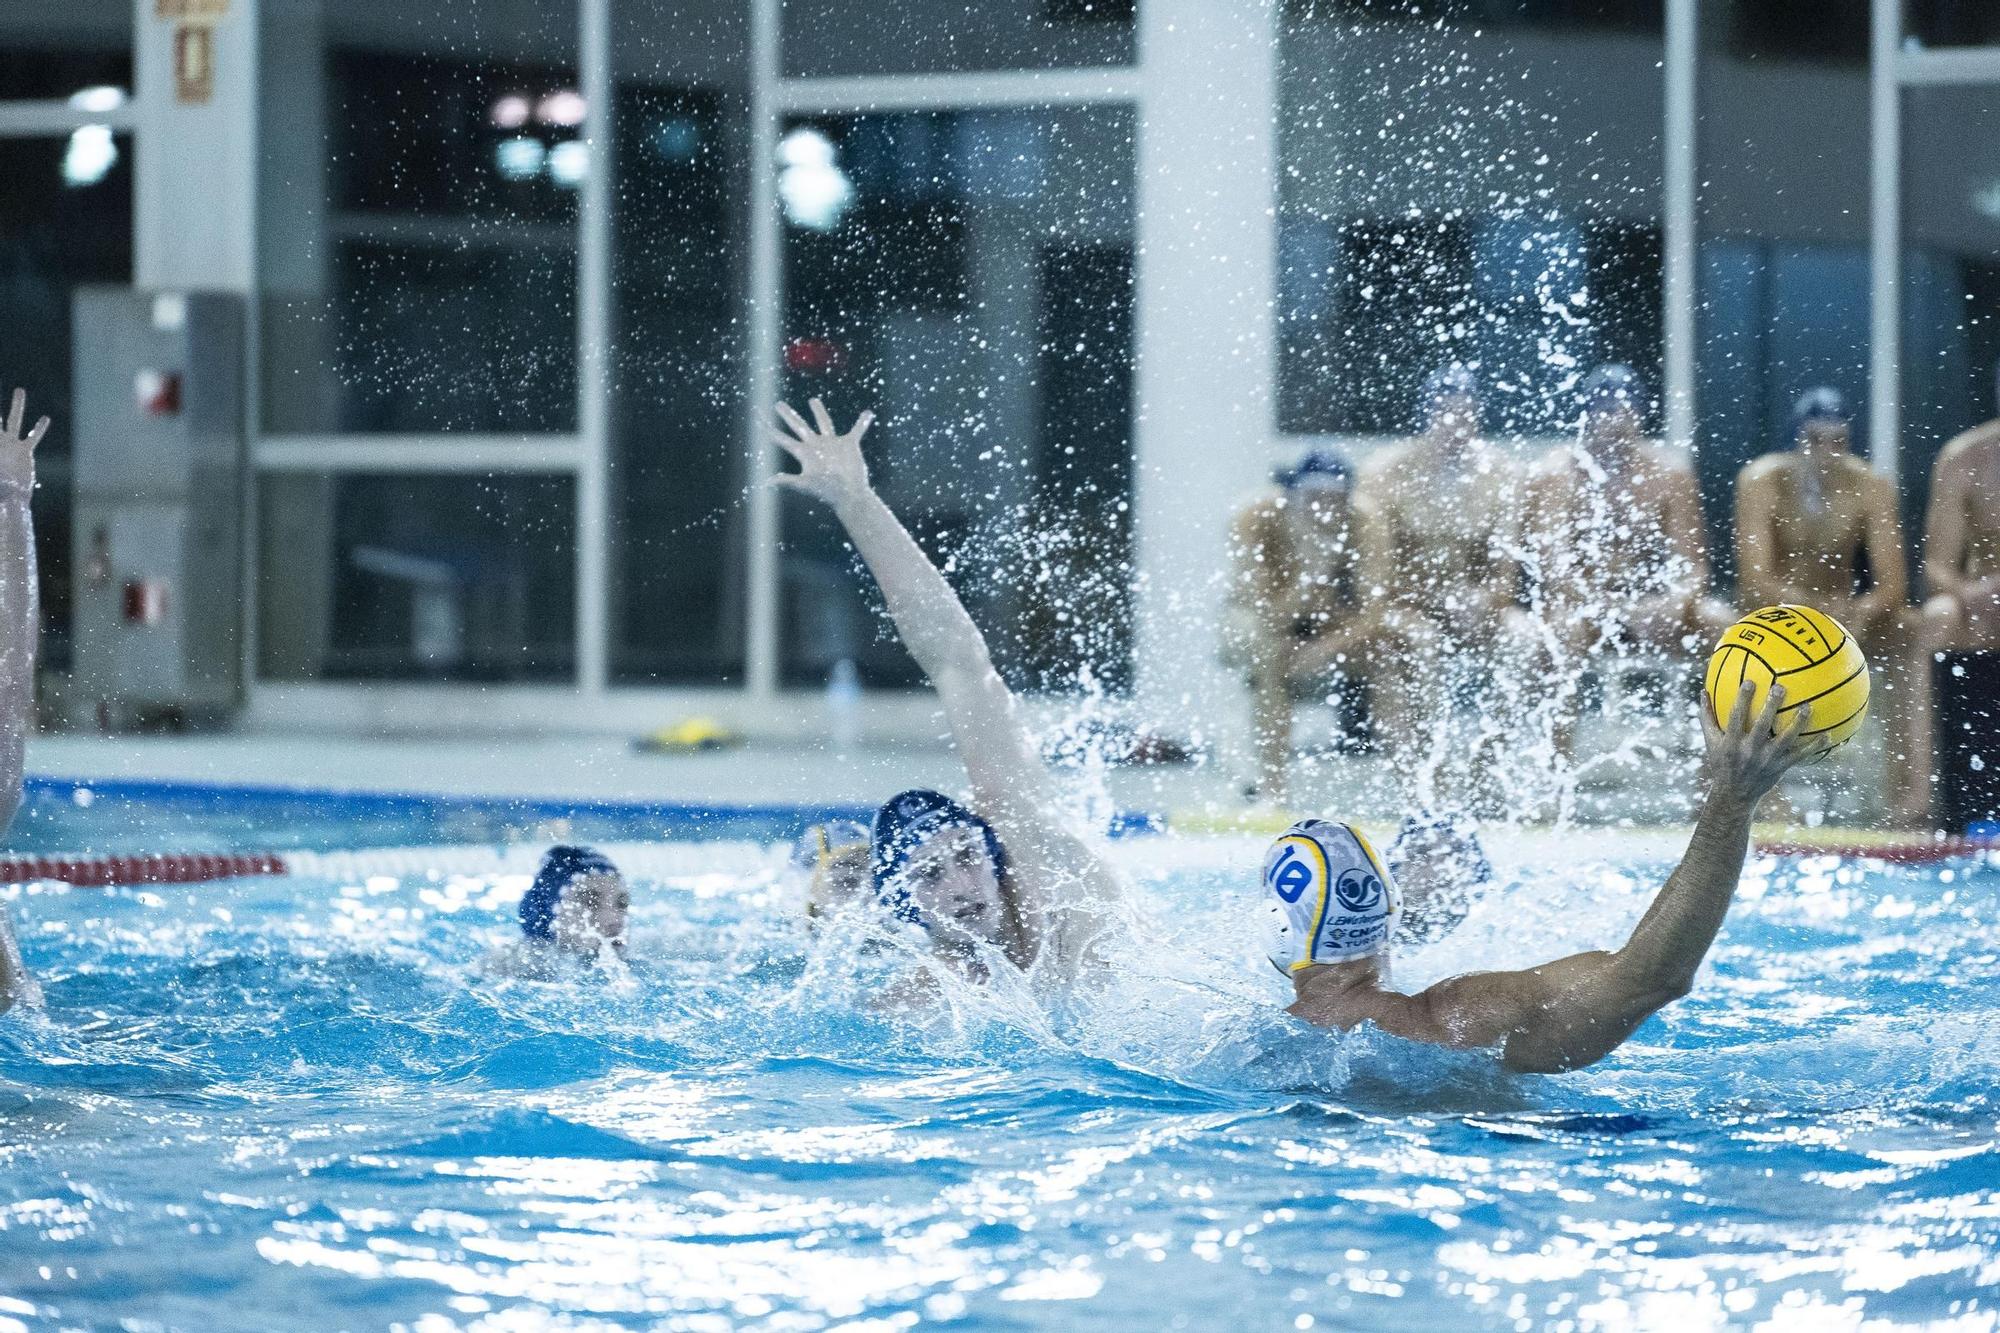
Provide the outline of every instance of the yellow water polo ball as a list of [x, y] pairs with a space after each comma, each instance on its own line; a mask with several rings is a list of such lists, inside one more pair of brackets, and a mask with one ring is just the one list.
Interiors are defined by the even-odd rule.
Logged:
[[1821, 757], [1855, 736], [1865, 716], [1871, 692], [1868, 662], [1854, 637], [1830, 616], [1808, 607], [1787, 604], [1763, 608], [1740, 619], [1723, 633], [1707, 667], [1705, 683], [1718, 717], [1726, 724], [1742, 690], [1749, 688], [1753, 713], [1762, 707], [1764, 694], [1775, 681], [1784, 685], [1785, 703], [1778, 716], [1781, 722], [1795, 709], [1811, 703], [1807, 734], [1822, 741]]

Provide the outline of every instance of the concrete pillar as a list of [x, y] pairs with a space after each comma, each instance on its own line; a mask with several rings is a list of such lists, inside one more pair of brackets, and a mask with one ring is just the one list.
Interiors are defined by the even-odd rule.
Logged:
[[1191, 730], [1210, 741], [1243, 729], [1243, 690], [1216, 661], [1217, 629], [1225, 588], [1229, 507], [1262, 480], [1274, 433], [1277, 0], [1147, 0], [1139, 6], [1142, 92], [1139, 123], [1136, 282], [1136, 471], [1138, 701], [1142, 723], [1175, 732]]
[[140, 130], [135, 163], [134, 280], [138, 287], [196, 288], [249, 294], [255, 287], [258, 48], [258, 0], [135, 0], [135, 118]]

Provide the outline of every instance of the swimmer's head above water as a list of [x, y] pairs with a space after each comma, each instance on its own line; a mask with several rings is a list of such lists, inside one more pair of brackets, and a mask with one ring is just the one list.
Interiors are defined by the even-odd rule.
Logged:
[[1386, 852], [1385, 863], [1404, 893], [1404, 909], [1399, 938], [1425, 945], [1449, 935], [1464, 920], [1477, 896], [1488, 888], [1495, 877], [1492, 866], [1470, 822], [1450, 815], [1440, 816], [1425, 812], [1405, 817]]
[[1275, 841], [1265, 859], [1262, 881], [1281, 920], [1282, 942], [1272, 960], [1289, 973], [1311, 965], [1337, 963], [1386, 954], [1396, 939], [1426, 945], [1449, 934], [1463, 920], [1475, 898], [1493, 880], [1492, 868], [1474, 832], [1461, 820], [1424, 814], [1406, 818], [1384, 858], [1354, 825], [1320, 820], [1300, 820]]
[[581, 957], [596, 957], [605, 942], [623, 952], [630, 896], [620, 872], [610, 860], [592, 848], [557, 844], [544, 855], [532, 885], [521, 900], [519, 911], [523, 937]]
[[852, 903], [866, 900], [872, 889], [870, 829], [856, 820], [838, 819], [811, 826], [801, 834], [793, 849], [793, 863], [809, 873], [805, 911], [809, 922], [816, 925], [819, 919]]
[[1007, 869], [1007, 855], [992, 827], [975, 812], [939, 792], [917, 789], [894, 796], [877, 811], [872, 829], [870, 863], [877, 899], [899, 920], [922, 927], [937, 946], [963, 953], [978, 944], [1005, 945], [1014, 928], [1001, 885]]
[[1313, 965], [1341, 963], [1386, 953], [1402, 911], [1401, 892], [1391, 872], [1362, 833], [1352, 825], [1308, 818], [1295, 823], [1271, 845], [1263, 865], [1263, 883], [1280, 918], [1280, 942], [1271, 960], [1288, 974]]

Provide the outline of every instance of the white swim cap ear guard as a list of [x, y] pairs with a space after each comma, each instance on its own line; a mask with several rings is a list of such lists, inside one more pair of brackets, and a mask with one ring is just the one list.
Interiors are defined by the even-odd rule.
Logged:
[[1303, 819], [1275, 841], [1264, 860], [1263, 884], [1281, 923], [1281, 938], [1271, 960], [1288, 973], [1310, 965], [1343, 962], [1385, 951], [1401, 911], [1401, 896], [1393, 878], [1362, 834], [1350, 824]]

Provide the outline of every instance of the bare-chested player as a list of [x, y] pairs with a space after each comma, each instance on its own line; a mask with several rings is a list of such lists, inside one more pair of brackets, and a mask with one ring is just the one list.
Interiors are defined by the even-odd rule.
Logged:
[[[2000, 417], [1957, 436], [1945, 446], [1934, 464], [1923, 551], [1923, 573], [1928, 593], [1916, 629], [1916, 651], [1913, 665], [1909, 785], [1899, 798], [1897, 813], [1903, 822], [1928, 828], [1932, 813], [1934, 726], [1932, 719], [1932, 664], [1936, 653], [1967, 650], [2000, 651], [2000, 498]], [[1996, 370], [1996, 411], [2000, 411], [2000, 370]]]
[[1354, 632], [1361, 623], [1355, 600], [1356, 548], [1351, 522], [1349, 468], [1337, 455], [1315, 450], [1277, 476], [1273, 490], [1254, 499], [1238, 513], [1232, 526], [1233, 578], [1225, 637], [1225, 659], [1247, 671], [1251, 694], [1252, 724], [1258, 764], [1255, 796], [1280, 805], [1285, 799], [1298, 687], [1321, 681], [1354, 646]]
[[1892, 802], [1910, 789], [1908, 736], [1914, 702], [1909, 688], [1910, 616], [1906, 603], [1907, 573], [1895, 486], [1850, 451], [1852, 415], [1837, 390], [1821, 387], [1804, 393], [1794, 409], [1792, 447], [1751, 460], [1739, 473], [1736, 502], [1739, 604], [1745, 611], [1782, 602], [1804, 603], [1826, 612], [1859, 637], [1873, 664], [1879, 688], [1875, 695], [1889, 740], [1889, 786]]
[[1482, 404], [1478, 384], [1469, 369], [1455, 365], [1432, 373], [1421, 396], [1423, 433], [1365, 468], [1354, 499], [1359, 545], [1361, 586], [1368, 621], [1366, 670], [1377, 717], [1395, 753], [1413, 753], [1428, 715], [1426, 705], [1436, 697], [1441, 661], [1474, 650], [1504, 671], [1503, 648], [1513, 647], [1509, 612], [1518, 604], [1520, 587], [1519, 534], [1525, 476], [1515, 460], [1480, 438]]
[[[1646, 397], [1643, 382], [1630, 366], [1609, 363], [1590, 372], [1581, 386], [1583, 421], [1578, 440], [1543, 457], [1531, 474], [1525, 538], [1532, 553], [1543, 618], [1564, 669], [1551, 675], [1571, 680], [1577, 668], [1600, 656], [1645, 652], [1691, 658], [1735, 618], [1728, 605], [1707, 594], [1709, 566], [1695, 476], [1684, 453], [1644, 438], [1642, 427]], [[1571, 752], [1575, 720], [1566, 707], [1556, 724], [1556, 744], [1565, 757]]]

